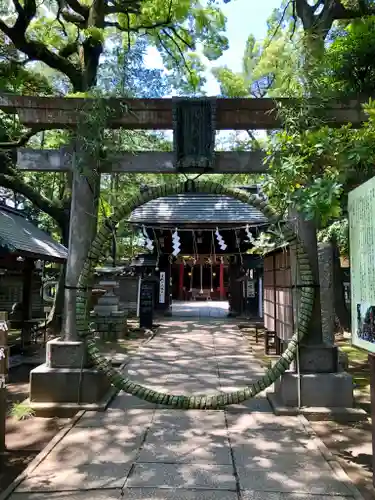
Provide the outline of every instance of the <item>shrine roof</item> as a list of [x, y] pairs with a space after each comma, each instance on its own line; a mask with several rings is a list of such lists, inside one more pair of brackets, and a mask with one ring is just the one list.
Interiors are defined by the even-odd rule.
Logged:
[[205, 226], [230, 226], [259, 225], [267, 223], [267, 218], [257, 209], [239, 200], [223, 195], [216, 195], [200, 193], [184, 193], [159, 198], [147, 202], [133, 211], [128, 219], [130, 223], [138, 225], [153, 226], [172, 226], [185, 225], [190, 227], [195, 226], [202, 228]]
[[40, 229], [15, 210], [2, 206], [0, 208], [0, 247], [9, 252], [22, 256], [51, 261], [61, 261], [66, 259], [68, 252], [66, 247], [56, 241], [47, 233]]

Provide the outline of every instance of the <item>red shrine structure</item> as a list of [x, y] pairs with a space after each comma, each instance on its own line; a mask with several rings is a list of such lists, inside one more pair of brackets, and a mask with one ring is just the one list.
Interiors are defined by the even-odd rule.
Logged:
[[[261, 316], [263, 259], [256, 255], [249, 253], [252, 247], [251, 238], [255, 238], [260, 230], [264, 230], [268, 223], [261, 212], [247, 204], [226, 196], [188, 192], [151, 200], [133, 211], [128, 222], [143, 234], [152, 249], [149, 254], [144, 254], [134, 261], [134, 265], [140, 266], [143, 273], [155, 275], [155, 308], [167, 312], [170, 308], [173, 301], [192, 301], [201, 300], [228, 301], [231, 314], [240, 314], [246, 312], [253, 316]], [[257, 185], [241, 188], [258, 194]], [[179, 244], [179, 252], [174, 250], [174, 239], [177, 233]]]

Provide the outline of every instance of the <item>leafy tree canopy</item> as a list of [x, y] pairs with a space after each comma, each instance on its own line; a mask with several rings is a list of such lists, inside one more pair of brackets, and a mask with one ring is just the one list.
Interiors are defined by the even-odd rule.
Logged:
[[214, 69], [213, 73], [219, 82], [223, 96], [230, 97], [281, 97], [300, 95], [302, 82], [301, 77], [301, 32], [286, 15], [286, 10], [291, 11], [291, 6], [289, 1], [283, 8], [274, 10], [267, 22], [267, 34], [264, 40], [256, 41], [254, 35], [249, 35], [243, 56], [242, 69], [241, 73], [236, 73], [226, 67], [218, 67]]
[[202, 44], [205, 56], [211, 60], [217, 59], [228, 46], [228, 41], [224, 34], [226, 20], [220, 9], [220, 2], [211, 0], [203, 4], [197, 0], [130, 0], [126, 2], [120, 2], [109, 0], [50, 0], [40, 3], [35, 0], [12, 0], [8, 8], [4, 7], [0, 20], [0, 30], [6, 37], [7, 42], [23, 54], [25, 62], [38, 61], [66, 76], [73, 92], [84, 92], [97, 83], [99, 65], [111, 45], [110, 36], [116, 33], [121, 34], [122, 44], [130, 49], [134, 41], [134, 37], [144, 37], [149, 45], [155, 46], [162, 56], [166, 69], [175, 75], [184, 78], [195, 89], [199, 89], [203, 82], [200, 72], [201, 67], [196, 54], [197, 44]]
[[375, 90], [375, 62], [373, 54], [375, 43], [375, 17], [357, 20], [351, 23], [343, 29], [334, 30], [331, 36], [333, 41], [327, 48], [325, 56], [325, 73], [324, 84], [335, 94], [342, 95], [359, 94], [357, 93], [365, 94], [369, 96], [373, 95]]

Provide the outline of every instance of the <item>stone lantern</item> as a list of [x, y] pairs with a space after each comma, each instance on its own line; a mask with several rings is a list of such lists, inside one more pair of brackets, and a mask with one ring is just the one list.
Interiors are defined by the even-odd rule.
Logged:
[[97, 331], [101, 340], [115, 341], [122, 337], [123, 333], [126, 332], [126, 319], [127, 315], [126, 310], [121, 307], [120, 300], [114, 291], [120, 286], [116, 276], [122, 273], [123, 267], [117, 267], [109, 266], [96, 269], [96, 273], [100, 275], [101, 279], [98, 284], [98, 288], [106, 291], [98, 300], [90, 314], [90, 316], [94, 323]]

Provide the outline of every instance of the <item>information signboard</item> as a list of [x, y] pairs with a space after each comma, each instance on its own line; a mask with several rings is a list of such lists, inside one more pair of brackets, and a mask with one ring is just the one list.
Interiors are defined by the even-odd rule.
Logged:
[[166, 274], [163, 270], [162, 272], [160, 272], [159, 291], [159, 302], [160, 304], [164, 304], [165, 302], [165, 294], [166, 278]]
[[351, 281], [351, 307], [352, 329], [352, 344], [375, 354], [375, 176], [368, 181], [350, 192], [348, 202]]
[[139, 319], [141, 328], [152, 328], [153, 322], [153, 316], [154, 296], [153, 298], [154, 290], [154, 282], [146, 279], [142, 279], [140, 287], [139, 310]]
[[248, 280], [247, 283], [247, 297], [250, 298], [254, 298], [255, 296], [255, 280]]

